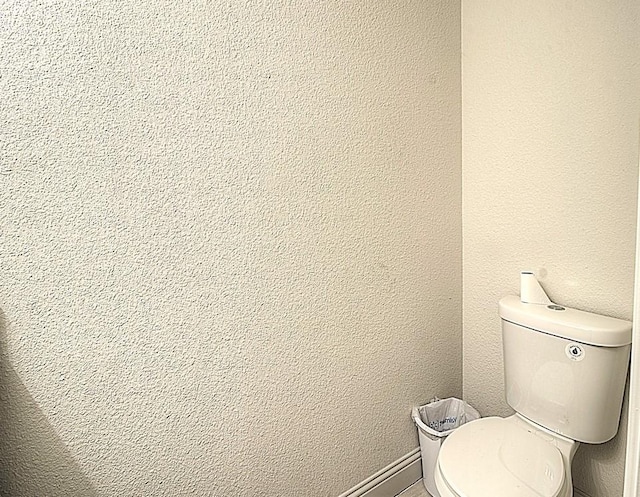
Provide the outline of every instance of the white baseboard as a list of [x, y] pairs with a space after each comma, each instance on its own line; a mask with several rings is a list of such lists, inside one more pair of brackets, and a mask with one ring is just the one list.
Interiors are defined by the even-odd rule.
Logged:
[[423, 477], [422, 476], [420, 449], [417, 448], [366, 479], [338, 497], [393, 497]]

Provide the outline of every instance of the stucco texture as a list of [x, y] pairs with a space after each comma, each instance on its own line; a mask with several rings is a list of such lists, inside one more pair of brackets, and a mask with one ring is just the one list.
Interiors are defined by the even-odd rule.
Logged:
[[335, 496], [418, 445], [409, 409], [433, 395], [461, 395], [461, 261], [460, 14], [457, 2], [283, 2], [70, 1], [4, 3], [0, 22], [0, 229], [0, 345], [0, 484], [3, 496]]
[[[503, 295], [518, 294], [520, 270], [534, 270], [553, 301], [569, 306], [630, 320], [632, 309], [638, 161], [638, 118], [640, 106], [639, 41], [639, 5], [636, 1], [610, 2], [463, 0], [463, 360], [465, 397], [485, 415], [512, 413], [504, 401], [500, 324], [496, 304]], [[574, 462], [574, 485], [593, 497], [618, 497], [622, 495], [626, 415], [617, 439], [601, 446], [580, 446]]]

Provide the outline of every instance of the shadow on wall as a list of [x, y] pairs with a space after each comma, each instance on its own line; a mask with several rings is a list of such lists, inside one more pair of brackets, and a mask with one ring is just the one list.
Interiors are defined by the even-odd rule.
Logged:
[[[580, 472], [580, 486], [585, 495], [618, 495], [618, 490], [609, 488], [604, 484], [603, 468], [609, 471], [613, 468], [624, 468], [625, 447], [627, 440], [627, 436], [629, 385], [629, 374], [628, 372], [620, 422], [617, 435], [610, 441], [603, 444], [581, 444], [576, 454], [573, 465], [574, 471], [574, 484], [577, 479], [576, 475]], [[619, 495], [622, 495], [622, 484], [623, 476], [621, 472]]]
[[47, 420], [16, 373], [8, 363], [6, 348], [7, 325], [4, 313], [0, 309], [0, 496], [49, 497], [89, 497], [98, 496], [97, 492]]

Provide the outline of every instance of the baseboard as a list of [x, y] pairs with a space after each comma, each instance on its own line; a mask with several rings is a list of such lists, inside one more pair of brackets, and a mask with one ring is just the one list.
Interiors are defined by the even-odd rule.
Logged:
[[417, 448], [366, 479], [338, 497], [393, 497], [423, 477], [422, 476], [420, 449]]

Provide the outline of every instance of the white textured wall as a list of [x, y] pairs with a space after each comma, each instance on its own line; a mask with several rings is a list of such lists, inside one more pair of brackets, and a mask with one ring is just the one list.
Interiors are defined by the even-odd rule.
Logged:
[[[640, 84], [638, 62], [640, 53], [638, 1], [628, 0], [619, 2], [463, 0], [463, 261], [464, 395], [486, 415], [511, 413], [504, 400], [500, 327], [496, 304], [501, 296], [518, 293], [519, 270], [536, 269], [551, 298], [562, 304], [629, 319], [632, 309]], [[624, 431], [616, 440], [601, 447], [580, 447], [574, 466], [575, 484], [594, 497], [621, 497], [624, 462]]]
[[76, 1], [13, 2], [2, 7], [0, 30], [0, 189], [0, 290], [2, 361], [0, 381], [0, 483], [3, 495], [46, 496], [300, 496], [334, 496], [416, 446], [415, 429], [409, 420], [409, 407], [434, 395], [461, 395], [460, 18], [457, 2], [274, 2]]

